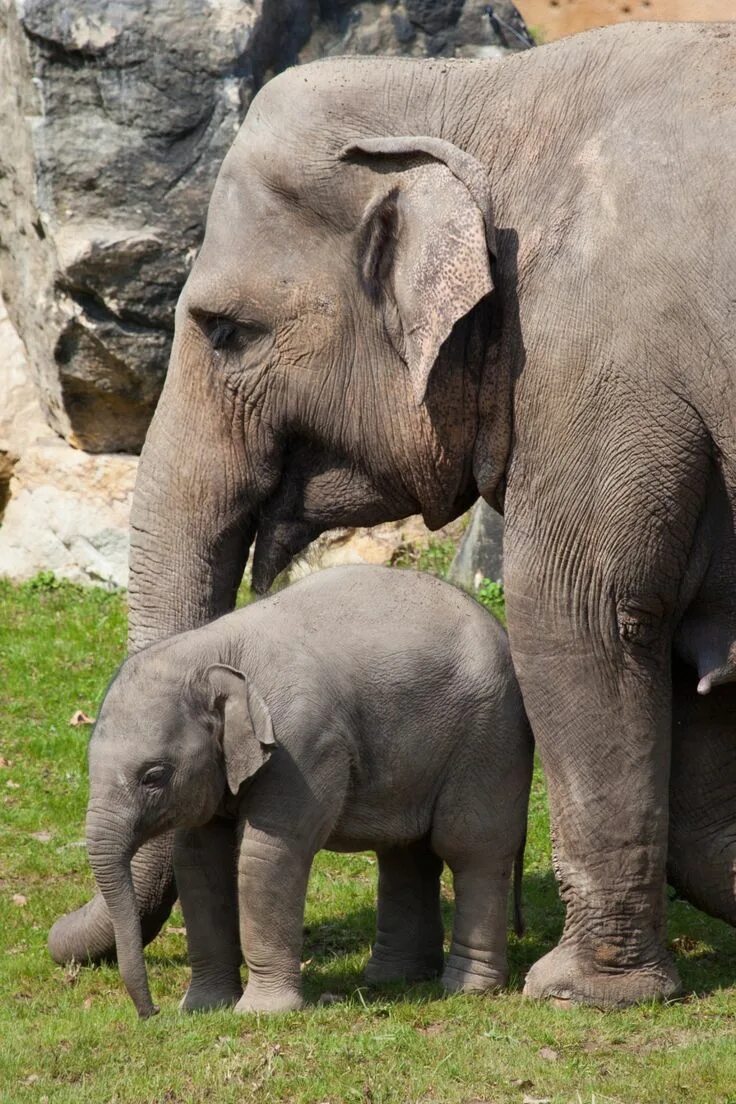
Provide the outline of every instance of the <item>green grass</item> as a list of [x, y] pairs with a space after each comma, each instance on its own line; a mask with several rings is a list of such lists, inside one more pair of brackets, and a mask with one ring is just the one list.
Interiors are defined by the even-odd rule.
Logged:
[[[120, 1104], [227, 1104], [234, 1101], [387, 1104], [523, 1103], [525, 1097], [562, 1104], [736, 1103], [736, 943], [731, 930], [678, 901], [670, 905], [670, 934], [688, 995], [681, 1003], [606, 1014], [579, 1009], [566, 1013], [522, 1000], [519, 990], [527, 967], [557, 939], [563, 918], [551, 874], [545, 794], [539, 774], [535, 779], [525, 881], [527, 935], [509, 940], [513, 977], [510, 991], [496, 998], [443, 997], [437, 985], [396, 986], [371, 994], [360, 979], [373, 930], [376, 865], [371, 855], [319, 855], [310, 888], [304, 956], [306, 989], [315, 1006], [306, 1012], [273, 1019], [217, 1014], [181, 1018], [175, 1009], [187, 982], [185, 942], [177, 912], [147, 954], [153, 991], [163, 1011], [152, 1021], [139, 1022], [113, 968], [67, 970], [54, 966], [45, 952], [46, 931], [58, 914], [84, 902], [93, 890], [82, 841], [86, 798], [85, 749], [90, 729], [70, 727], [69, 718], [79, 708], [92, 715], [124, 649], [125, 609], [121, 596], [46, 581], [19, 588], [0, 583], [0, 1098], [4, 1102], [116, 1102]], [[340, 1003], [315, 1005], [324, 993], [338, 995]]]

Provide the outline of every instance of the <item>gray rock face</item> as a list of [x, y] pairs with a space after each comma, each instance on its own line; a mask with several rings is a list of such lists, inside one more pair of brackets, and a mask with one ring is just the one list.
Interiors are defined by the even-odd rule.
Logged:
[[[91, 452], [139, 451], [165, 375], [177, 296], [202, 237], [207, 201], [219, 166], [257, 89], [273, 74], [293, 63], [335, 53], [445, 54], [463, 56], [499, 54], [503, 37], [495, 32], [480, 0], [403, 0], [393, 3], [344, 3], [337, 0], [127, 0], [0, 0], [0, 287], [11, 318], [25, 345], [48, 424], [72, 443]], [[512, 4], [496, 3], [495, 13], [515, 16]]]
[[151, 4], [141, 0], [66, 4], [52, 0], [31, 0], [19, 6], [3, 0], [0, 66], [11, 78], [4, 82], [0, 107], [0, 233], [5, 247], [0, 258], [0, 279], [11, 316], [28, 349], [51, 425], [89, 451], [139, 449], [162, 383], [173, 326], [173, 307], [202, 233], [204, 211], [217, 167], [236, 133], [252, 81], [236, 74], [254, 32], [254, 9], [247, 3], [204, 4], [196, 0]]
[[476, 591], [485, 578], [499, 583], [503, 577], [503, 518], [482, 499], [473, 507], [470, 523], [465, 532], [448, 574], [451, 581], [469, 591]]

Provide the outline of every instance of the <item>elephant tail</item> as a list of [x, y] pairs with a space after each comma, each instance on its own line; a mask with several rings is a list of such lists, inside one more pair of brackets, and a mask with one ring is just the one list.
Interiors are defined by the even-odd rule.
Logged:
[[522, 936], [525, 931], [522, 903], [522, 890], [524, 859], [527, 838], [526, 830], [514, 860], [513, 875], [513, 930], [518, 937]]

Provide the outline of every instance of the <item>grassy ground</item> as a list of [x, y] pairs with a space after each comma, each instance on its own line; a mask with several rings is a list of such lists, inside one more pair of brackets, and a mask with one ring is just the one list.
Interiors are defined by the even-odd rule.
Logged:
[[183, 1018], [175, 1011], [187, 979], [185, 943], [178, 912], [147, 954], [154, 994], [163, 1011], [153, 1021], [139, 1022], [113, 968], [64, 970], [53, 965], [44, 949], [47, 930], [58, 914], [82, 903], [93, 890], [82, 841], [86, 796], [85, 751], [89, 728], [68, 725], [77, 708], [91, 715], [124, 649], [125, 609], [120, 596], [52, 585], [17, 588], [0, 585], [0, 1101], [178, 1104], [205, 1101], [305, 1102], [520, 1104], [533, 1101], [578, 1104], [691, 1102], [736, 1104], [736, 944], [731, 930], [677, 901], [670, 906], [670, 935], [688, 994], [681, 1003], [605, 1015], [591, 1010], [558, 1011], [524, 1001], [519, 991], [526, 968], [558, 937], [562, 917], [550, 869], [545, 796], [539, 776], [535, 781], [525, 882], [527, 935], [511, 939], [512, 990], [496, 998], [442, 997], [437, 985], [397, 986], [374, 994], [362, 987], [361, 970], [368, 953], [374, 919], [375, 861], [368, 855], [318, 857], [309, 896], [304, 957], [307, 993], [314, 1002], [329, 993], [341, 1000], [277, 1019], [216, 1014]]

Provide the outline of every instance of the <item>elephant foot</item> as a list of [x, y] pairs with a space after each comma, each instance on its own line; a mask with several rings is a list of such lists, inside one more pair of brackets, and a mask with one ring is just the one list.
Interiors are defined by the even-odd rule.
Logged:
[[240, 999], [235, 1006], [235, 1013], [264, 1013], [268, 1014], [289, 1012], [302, 1010], [305, 1006], [305, 1001], [300, 991], [288, 988], [269, 990], [254, 986], [249, 983]]
[[496, 965], [466, 957], [451, 951], [447, 959], [441, 980], [443, 988], [449, 993], [491, 993], [500, 990], [507, 984], [508, 978], [507, 970]]
[[595, 963], [592, 952], [564, 944], [556, 947], [536, 963], [528, 973], [523, 991], [526, 996], [537, 999], [551, 999], [561, 1008], [569, 1004], [582, 1004], [603, 1009], [624, 1007], [651, 1001], [663, 1001], [677, 996], [681, 990], [681, 983], [676, 968], [664, 951], [659, 953], [658, 960], [639, 967], [602, 968]]
[[386, 954], [379, 946], [374, 948], [364, 970], [364, 979], [370, 985], [379, 985], [400, 981], [409, 982], [427, 980], [438, 977], [442, 971], [444, 958], [442, 949], [420, 956], [414, 955]]
[[243, 994], [243, 989], [239, 979], [226, 984], [208, 985], [203, 983], [191, 984], [179, 1005], [179, 1011], [188, 1013], [209, 1011], [219, 1009], [235, 1007]]

